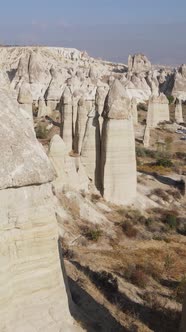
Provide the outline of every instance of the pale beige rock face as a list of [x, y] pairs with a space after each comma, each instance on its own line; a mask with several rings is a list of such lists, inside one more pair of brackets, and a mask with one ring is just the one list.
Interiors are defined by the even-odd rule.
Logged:
[[77, 115], [75, 132], [74, 147], [76, 153], [80, 154], [81, 152], [83, 139], [84, 137], [87, 120], [88, 120], [86, 106], [85, 100], [82, 98], [81, 98], [78, 103]]
[[33, 52], [33, 50], [30, 55], [29, 61], [29, 65], [28, 69], [29, 73], [29, 81], [32, 85], [32, 83], [36, 83], [42, 81], [41, 77], [43, 76], [43, 68], [40, 62], [39, 56], [37, 51]]
[[79, 158], [73, 158], [68, 155], [68, 151], [64, 142], [59, 135], [56, 135], [51, 139], [48, 155], [52, 163], [57, 175], [57, 177], [54, 182], [54, 187], [55, 185], [56, 192], [60, 192], [70, 190], [76, 190], [78, 191], [83, 190], [87, 193], [89, 183], [88, 178], [85, 173], [84, 167], [82, 165]]
[[7, 92], [0, 90], [0, 110], [1, 124], [0, 137], [1, 141], [0, 150], [1, 155], [0, 176], [0, 280], [0, 331], [7, 332], [47, 332], [78, 331], [69, 312], [67, 294], [61, 269], [58, 248], [58, 228], [55, 213], [55, 206], [56, 202], [52, 192], [52, 187], [49, 182], [54, 179], [54, 172], [48, 159], [36, 138], [30, 122], [24, 115], [24, 111], [19, 110], [16, 100], [12, 100]]
[[19, 61], [18, 66], [18, 76], [21, 80], [21, 78], [28, 80], [28, 62], [29, 60], [28, 56], [22, 56]]
[[134, 126], [135, 125], [139, 124], [138, 123], [138, 115], [137, 106], [137, 102], [136, 98], [132, 98], [131, 103], [131, 112]]
[[182, 123], [184, 122], [183, 117], [182, 105], [182, 101], [178, 99], [176, 100], [175, 115], [175, 120], [177, 124]]
[[148, 126], [146, 126], [145, 130], [144, 137], [143, 141], [144, 147], [148, 148], [150, 145], [150, 127]]
[[72, 131], [73, 121], [73, 109], [72, 96], [69, 88], [67, 86], [63, 94], [62, 103], [62, 114], [63, 122], [62, 137], [64, 141], [69, 152], [72, 150], [72, 144], [73, 140], [72, 137], [73, 129]]
[[25, 82], [23, 82], [19, 90], [18, 98], [18, 102], [21, 104], [32, 104], [33, 100], [30, 88], [30, 84]]
[[49, 332], [70, 331], [76, 331], [76, 330], [69, 312], [67, 295], [64, 283], [61, 269], [57, 243], [58, 239], [58, 229], [53, 206], [53, 195], [49, 184], [26, 187], [15, 189], [0, 190], [0, 208], [1, 212], [0, 243], [1, 248], [0, 257], [0, 331], [9, 332], [34, 332], [45, 331]]
[[47, 108], [44, 98], [41, 97], [39, 100], [38, 105], [38, 118], [42, 117], [46, 115], [47, 115]]
[[134, 131], [131, 113], [130, 99], [125, 94], [120, 82], [115, 81], [111, 88], [105, 105], [104, 113], [104, 121], [102, 131], [101, 167], [102, 171], [103, 191], [103, 195], [106, 200], [116, 204], [120, 204], [125, 205], [133, 203], [136, 197], [136, 190], [137, 180], [136, 167], [135, 146]]
[[101, 148], [100, 129], [98, 117], [99, 117], [98, 113], [94, 110], [89, 113], [85, 131], [85, 133], [82, 145], [81, 154], [81, 159], [83, 166], [84, 166], [89, 179], [93, 182], [98, 189], [100, 188], [100, 168]]
[[127, 120], [127, 119], [120, 120], [112, 119], [106, 119], [103, 124], [102, 141], [102, 168], [103, 190], [104, 197], [106, 200], [116, 204], [127, 205], [133, 203], [136, 197], [136, 185], [137, 187], [136, 170], [135, 143], [132, 119]]
[[166, 121], [170, 121], [170, 117], [168, 100], [164, 94], [160, 94], [157, 98], [157, 96], [152, 96], [149, 101], [147, 117], [147, 126], [151, 128], [155, 128], [158, 124], [158, 123]]
[[35, 138], [34, 130], [31, 125], [28, 125], [28, 120], [24, 119], [23, 115], [18, 106], [17, 102], [10, 97], [7, 91], [0, 89], [0, 120], [1, 124], [0, 137], [1, 144], [0, 145], [0, 153], [1, 157], [0, 162], [0, 190], [9, 187], [15, 187], [28, 186], [28, 185], [45, 183], [53, 179], [54, 174], [51, 170], [50, 163], [41, 146]]
[[136, 54], [133, 56], [129, 55], [128, 62], [128, 67], [129, 71], [131, 71], [137, 73], [146, 72], [150, 70], [152, 66], [150, 62], [146, 56], [142, 54]]
[[103, 113], [103, 117], [107, 117], [111, 119], [128, 119], [131, 115], [130, 111], [131, 103], [130, 105], [130, 100], [126, 91], [119, 80], [115, 80], [112, 85], [108, 95], [105, 102], [105, 107]]
[[186, 100], [186, 65], [183, 64], [176, 72], [174, 75], [174, 84], [172, 92], [172, 95], [177, 98], [184, 100]]

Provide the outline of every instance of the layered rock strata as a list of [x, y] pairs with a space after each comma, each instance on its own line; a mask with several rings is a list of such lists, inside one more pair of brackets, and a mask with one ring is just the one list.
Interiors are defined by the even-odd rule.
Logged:
[[55, 202], [50, 182], [54, 179], [54, 172], [48, 159], [40, 145], [37, 141], [31, 123], [27, 119], [27, 114], [19, 109], [16, 101], [12, 99], [6, 91], [0, 89], [0, 118], [1, 124], [0, 137], [1, 141], [0, 150], [1, 157], [0, 178], [0, 212], [1, 216], [0, 231], [0, 331], [9, 332], [37, 332], [44, 331], [48, 332], [77, 331], [69, 312], [67, 294], [61, 269], [58, 247], [58, 228], [55, 213]]
[[160, 123], [166, 121], [170, 121], [169, 105], [167, 97], [163, 94], [162, 93], [158, 96], [151, 96], [151, 98], [149, 100], [147, 118], [147, 126], [151, 128], [153, 128], [157, 127], [158, 123]]
[[183, 117], [182, 105], [182, 101], [178, 99], [176, 100], [175, 113], [175, 120], [177, 124], [182, 123], [184, 122]]
[[100, 130], [99, 119], [98, 121], [99, 116], [98, 112], [94, 110], [93, 110], [88, 114], [88, 118], [86, 126], [85, 133], [82, 144], [81, 155], [81, 159], [82, 163], [85, 167], [86, 173], [89, 178], [95, 185], [99, 190], [100, 188], [100, 172], [101, 166], [100, 162], [101, 154], [101, 147]]
[[72, 95], [70, 89], [67, 87], [66, 86], [62, 99], [62, 111], [61, 109], [62, 115], [63, 126], [62, 133], [62, 137], [64, 141], [69, 152], [72, 150], [73, 136], [72, 137], [73, 131], [73, 127], [72, 129], [73, 123], [73, 110]]
[[133, 123], [131, 113], [131, 109], [130, 100], [126, 94], [120, 82], [117, 79], [112, 86], [107, 97], [103, 114], [104, 120], [103, 124], [102, 137], [101, 160], [101, 165], [103, 185], [103, 195], [106, 200], [116, 204], [121, 204], [125, 205], [130, 204], [136, 199], [136, 169], [135, 146]]

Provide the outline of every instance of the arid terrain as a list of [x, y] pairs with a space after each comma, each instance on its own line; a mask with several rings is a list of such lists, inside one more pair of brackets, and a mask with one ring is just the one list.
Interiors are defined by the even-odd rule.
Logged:
[[0, 247], [0, 331], [5, 332], [100, 332], [148, 332], [178, 332], [182, 321], [181, 332], [185, 332], [184, 314], [181, 320], [182, 306], [186, 284], [186, 118], [186, 64], [176, 68], [155, 68], [144, 54], [129, 55], [128, 65], [112, 63], [92, 58], [86, 53], [75, 49], [42, 47], [0, 47], [0, 139], [0, 212], [1, 216]]

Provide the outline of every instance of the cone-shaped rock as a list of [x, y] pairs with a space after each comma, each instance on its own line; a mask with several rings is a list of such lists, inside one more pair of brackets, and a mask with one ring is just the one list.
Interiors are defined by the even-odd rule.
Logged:
[[101, 147], [100, 132], [99, 119], [98, 121], [99, 116], [98, 112], [94, 110], [89, 113], [85, 131], [85, 134], [83, 140], [81, 152], [81, 160], [86, 170], [86, 173], [91, 181], [95, 184], [98, 189], [100, 189], [100, 153]]
[[54, 180], [54, 173], [50, 163], [45, 153], [36, 139], [33, 128], [18, 107], [17, 102], [11, 98], [7, 92], [0, 89], [0, 119], [2, 124], [0, 134], [1, 141], [0, 150], [1, 155], [0, 166], [0, 225], [1, 229], [0, 236], [0, 265], [1, 269], [0, 278], [0, 332], [10, 332], [15, 331], [20, 332], [43, 331], [53, 332], [66, 331], [78, 331], [69, 312], [67, 293], [60, 263], [58, 244], [58, 227], [55, 212], [55, 202], [50, 181]]
[[18, 76], [21, 80], [21, 78], [27, 79], [28, 77], [28, 57], [24, 56], [22, 56], [19, 61], [18, 66], [17, 73], [18, 71]]
[[137, 125], [138, 123], [138, 115], [137, 106], [137, 102], [136, 98], [132, 98], [131, 103], [131, 112], [134, 125]]
[[75, 133], [74, 146], [75, 152], [80, 154], [81, 152], [83, 139], [84, 137], [86, 125], [87, 119], [87, 115], [86, 106], [85, 102], [83, 98], [81, 98], [78, 103], [77, 117], [76, 124]]
[[175, 120], [177, 124], [182, 123], [184, 122], [183, 117], [182, 105], [182, 101], [179, 99], [176, 100], [175, 115]]
[[43, 69], [40, 63], [40, 60], [38, 54], [36, 52], [32, 52], [30, 55], [28, 68], [29, 74], [29, 81], [31, 84], [34, 83], [40, 83], [40, 79], [42, 75], [43, 77]]
[[133, 124], [132, 120], [130, 100], [129, 100], [123, 87], [120, 82], [116, 80], [113, 84], [110, 90], [105, 104], [105, 108], [103, 113], [104, 119], [102, 134], [101, 164], [103, 184], [103, 195], [105, 199], [116, 204], [126, 205], [131, 203], [135, 200], [136, 194], [136, 186], [137, 178], [136, 167], [135, 144]]
[[148, 110], [147, 117], [147, 126], [149, 126], [151, 128], [155, 128], [158, 124], [158, 123], [166, 121], [170, 121], [169, 106], [168, 100], [166, 96], [162, 93], [158, 96], [151, 96], [151, 98], [149, 100]]
[[33, 100], [30, 88], [30, 84], [25, 82], [23, 82], [19, 90], [18, 97], [18, 101], [20, 105], [21, 103], [21, 108], [25, 110], [29, 115], [32, 120], [33, 116], [32, 111], [32, 106]]
[[72, 140], [73, 142], [72, 135], [73, 117], [73, 113], [72, 95], [70, 89], [67, 87], [66, 87], [63, 94], [62, 99], [62, 114], [63, 122], [62, 137], [66, 145], [68, 151], [70, 152], [72, 149]]

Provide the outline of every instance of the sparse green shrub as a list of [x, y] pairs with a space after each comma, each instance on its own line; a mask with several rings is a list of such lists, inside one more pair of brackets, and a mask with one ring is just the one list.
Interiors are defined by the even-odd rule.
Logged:
[[151, 218], [146, 218], [145, 223], [146, 226], [148, 227], [152, 225], [153, 221]]
[[35, 130], [37, 139], [46, 139], [47, 137], [47, 131], [46, 127], [39, 125], [38, 125]]
[[146, 157], [146, 149], [140, 146], [136, 146], [136, 156], [139, 157]]
[[161, 166], [167, 168], [171, 168], [173, 165], [172, 161], [170, 159], [164, 158], [159, 158], [158, 160], [157, 158], [156, 164], [157, 166]]
[[172, 229], [176, 229], [177, 225], [177, 216], [173, 214], [169, 213], [171, 214], [167, 214], [164, 220], [165, 223]]
[[102, 235], [102, 231], [97, 227], [93, 228], [83, 227], [82, 231], [82, 235], [88, 239], [90, 241], [92, 241], [97, 242]]
[[168, 95], [170, 96], [167, 96], [168, 102], [169, 100], [169, 105], [173, 104], [174, 100], [174, 97], [172, 95]]
[[154, 159], [169, 159], [171, 158], [171, 154], [169, 152], [165, 151], [161, 151], [151, 150], [138, 145], [137, 147], [136, 145], [136, 153], [137, 157], [139, 157], [143, 158], [148, 157]]

